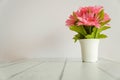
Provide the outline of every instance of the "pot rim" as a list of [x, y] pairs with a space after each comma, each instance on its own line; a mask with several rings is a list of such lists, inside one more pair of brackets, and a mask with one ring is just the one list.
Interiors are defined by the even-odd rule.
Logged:
[[99, 40], [101, 39], [97, 39], [93, 38], [94, 39], [78, 39], [81, 40]]
[[100, 41], [100, 39], [79, 39], [79, 41]]

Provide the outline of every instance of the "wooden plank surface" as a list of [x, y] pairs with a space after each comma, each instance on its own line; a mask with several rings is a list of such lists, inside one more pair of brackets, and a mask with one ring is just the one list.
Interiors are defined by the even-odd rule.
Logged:
[[65, 59], [59, 60], [61, 59], [31, 59], [29, 60], [23, 60], [0, 64], [0, 80], [120, 80], [120, 63], [115, 62], [113, 61], [102, 59], [97, 63], [82, 63], [81, 61], [71, 60], [65, 61]]
[[8, 62], [4, 62], [0, 63], [0, 68], [3, 68], [11, 66], [17, 64], [24, 62], [26, 61], [23, 59], [19, 59], [21, 60], [12, 61]]
[[113, 78], [104, 72], [97, 68], [97, 64], [95, 63], [89, 63], [75, 62], [67, 62], [66, 67], [64, 71], [64, 75], [62, 79], [63, 80], [115, 80]]
[[37, 66], [33, 68], [28, 70], [29, 71], [25, 71], [25, 72], [10, 78], [8, 79], [11, 80], [59, 80], [60, 79], [60, 75], [61, 75], [64, 64], [64, 62], [44, 62], [46, 63], [42, 63], [42, 64]]
[[101, 59], [98, 63], [98, 68], [107, 73], [113, 77], [117, 80], [120, 80], [120, 63], [118, 62], [113, 61], [109, 60]]
[[21, 62], [17, 64], [12, 65], [7, 67], [4, 67], [0, 68], [0, 80], [5, 80], [10, 78], [16, 75], [17, 74], [18, 74], [30, 68], [40, 64], [42, 62], [35, 62], [29, 61], [25, 61], [23, 62], [21, 64]]

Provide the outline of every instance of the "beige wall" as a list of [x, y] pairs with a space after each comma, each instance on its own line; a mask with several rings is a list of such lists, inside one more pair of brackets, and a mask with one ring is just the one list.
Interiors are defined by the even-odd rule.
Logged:
[[109, 58], [115, 60], [119, 60], [120, 52], [119, 47], [120, 49], [120, 42], [119, 44], [120, 38], [119, 34], [120, 16], [120, 4], [119, 0], [68, 0], [0, 0], [0, 48], [0, 52], [1, 58], [10, 58], [14, 56], [15, 58], [20, 57], [34, 58], [47, 57], [62, 57], [62, 58], [66, 57], [75, 58], [79, 58], [80, 56], [80, 49], [79, 42], [78, 42], [74, 44], [73, 40], [72, 39], [74, 33], [70, 31], [69, 30], [65, 25], [65, 21], [68, 16], [72, 11], [77, 9], [81, 6], [92, 5], [104, 5], [105, 9], [110, 15], [112, 18], [111, 24], [112, 28], [104, 33], [109, 34], [109, 38], [104, 40], [101, 40], [100, 47], [100, 56], [107, 58]]

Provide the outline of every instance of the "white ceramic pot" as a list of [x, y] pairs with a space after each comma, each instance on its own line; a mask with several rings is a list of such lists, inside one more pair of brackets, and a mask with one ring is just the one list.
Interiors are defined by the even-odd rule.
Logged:
[[96, 62], [98, 59], [98, 51], [99, 41], [101, 40], [97, 39], [80, 39], [79, 42], [80, 40], [82, 54], [82, 61], [85, 62]]

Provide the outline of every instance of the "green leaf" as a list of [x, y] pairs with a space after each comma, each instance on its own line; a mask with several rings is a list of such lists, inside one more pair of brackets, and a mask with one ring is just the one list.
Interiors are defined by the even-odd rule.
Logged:
[[98, 37], [99, 38], [107, 38], [107, 35], [103, 34], [99, 34]]
[[83, 26], [72, 26], [71, 25], [70, 30], [74, 31], [83, 35], [86, 35], [87, 34]]
[[98, 14], [100, 20], [103, 20], [104, 18], [104, 9], [102, 9]]
[[84, 37], [88, 38], [86, 39], [97, 38], [98, 34], [97, 30], [98, 32], [98, 28], [94, 27], [91, 34], [89, 34]]
[[76, 41], [77, 43], [78, 38], [74, 36], [73, 38], [75, 43]]
[[92, 34], [87, 35], [85, 37], [86, 39], [90, 39], [94, 38], [94, 35]]
[[97, 38], [99, 33], [98, 32], [98, 28], [94, 27], [93, 29], [93, 33], [92, 33], [94, 36], [94, 38]]
[[107, 36], [103, 34], [100, 34], [101, 32], [105, 30], [111, 28], [108, 26], [101, 26], [103, 27], [99, 28], [94, 27], [92, 33], [85, 36], [85, 38], [89, 39], [94, 38], [106, 38]]
[[84, 29], [86, 30], [87, 34], [91, 34], [92, 32], [93, 26], [85, 26]]
[[110, 28], [109, 26], [103, 26], [98, 29], [98, 33], [99, 33]]
[[77, 34], [73, 37], [74, 41], [75, 42], [80, 39], [83, 39], [84, 37], [84, 36], [80, 34]]
[[111, 21], [109, 20], [108, 20], [104, 22], [99, 23], [102, 25], [100, 26], [103, 26]]

